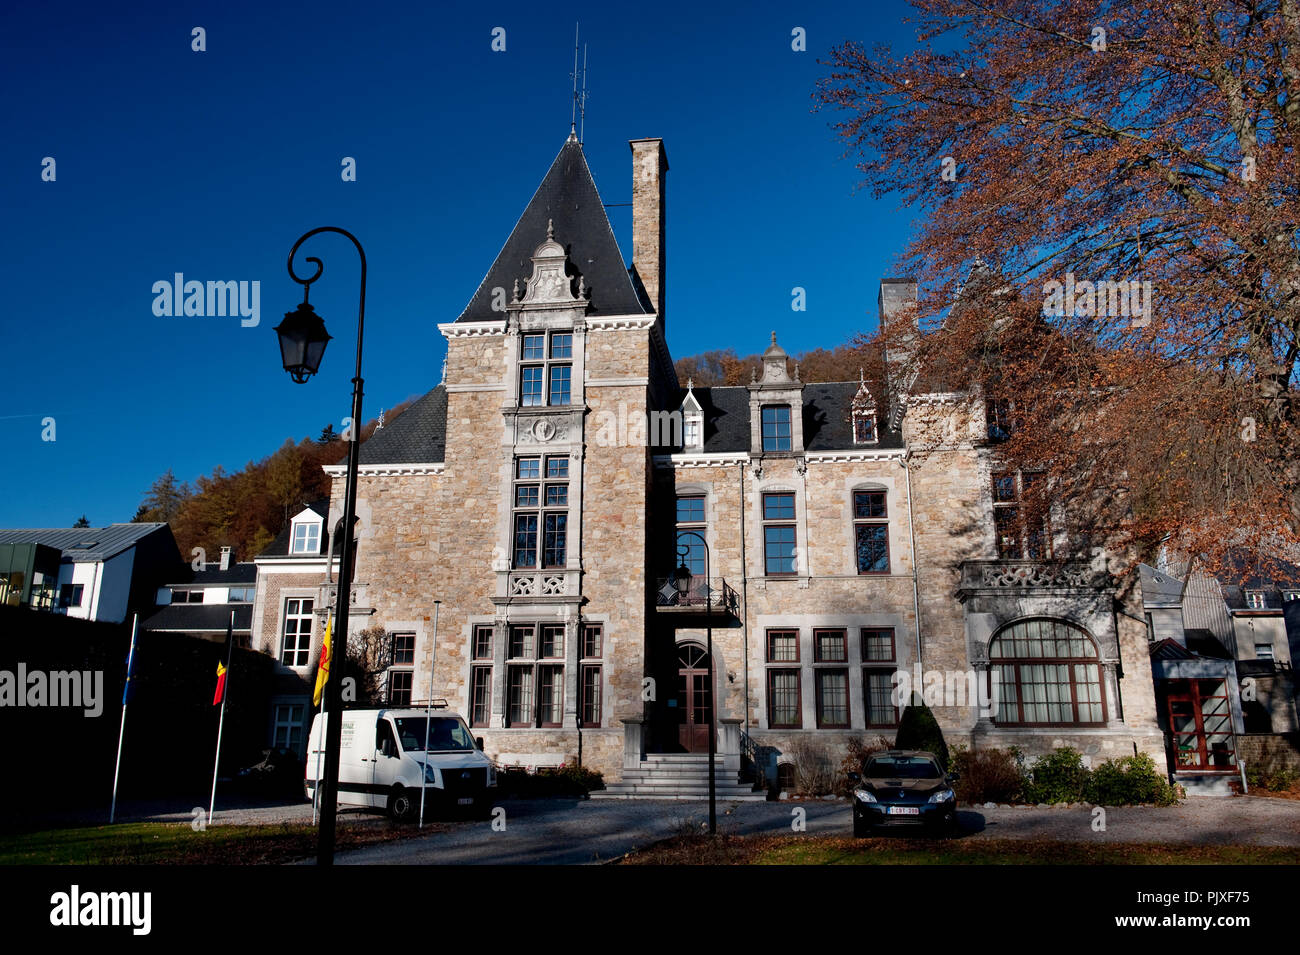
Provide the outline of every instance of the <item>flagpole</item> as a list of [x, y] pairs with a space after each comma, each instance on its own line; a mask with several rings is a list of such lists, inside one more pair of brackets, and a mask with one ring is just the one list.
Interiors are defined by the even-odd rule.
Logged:
[[222, 695], [216, 751], [214, 758], [214, 769], [207, 824], [212, 825], [219, 765], [219, 758], [228, 691], [230, 665], [233, 654], [233, 631], [234, 613], [232, 609], [228, 626], [227, 645], [227, 655], [225, 666], [224, 682], [222, 686]]
[[127, 664], [126, 681], [124, 686], [119, 741], [115, 765], [111, 807], [110, 812], [110, 824], [114, 823], [120, 768], [120, 763], [123, 741], [126, 713], [133, 667], [133, 658], [136, 645], [136, 639], [138, 624], [138, 612], [133, 617], [133, 628]]
[[[317, 738], [315, 784], [313, 791], [313, 825], [317, 825], [320, 800], [321, 757], [324, 749], [326, 728], [325, 713], [326, 695], [323, 691], [325, 682], [328, 682], [329, 674], [328, 668], [331, 639], [331, 630], [332, 616], [327, 612], [327, 620], [322, 642], [321, 657], [318, 663], [316, 692], [320, 694], [319, 712], [320, 716], [320, 733]], [[325, 681], [321, 681], [321, 671], [324, 667]]]
[[320, 719], [319, 723], [321, 731], [317, 738], [316, 753], [316, 760], [315, 783], [313, 790], [313, 814], [312, 825], [316, 826], [320, 799], [319, 799], [321, 760], [322, 751], [324, 746], [325, 718], [324, 700], [323, 694], [319, 709]]
[[[434, 661], [436, 653], [436, 646], [438, 619], [440, 600], [434, 600], [435, 609], [433, 623], [433, 633], [431, 649], [430, 678], [429, 696], [426, 702], [426, 730], [424, 752], [426, 775], [429, 761], [429, 738], [431, 719], [432, 697], [434, 682]], [[418, 828], [422, 828], [425, 809], [428, 780], [425, 777], [422, 781], [421, 792], [421, 804]]]

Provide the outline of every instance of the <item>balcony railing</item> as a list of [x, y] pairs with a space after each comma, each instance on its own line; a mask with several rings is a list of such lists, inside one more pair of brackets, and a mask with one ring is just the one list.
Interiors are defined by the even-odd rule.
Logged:
[[1113, 589], [1114, 581], [1105, 571], [1096, 569], [1088, 561], [966, 560], [961, 565], [961, 579], [959, 593], [1002, 591], [1102, 591]]
[[679, 592], [673, 578], [659, 578], [656, 582], [656, 608], [663, 610], [675, 610], [699, 613], [735, 613], [738, 607], [737, 593], [721, 578], [692, 578], [690, 586], [685, 592]]

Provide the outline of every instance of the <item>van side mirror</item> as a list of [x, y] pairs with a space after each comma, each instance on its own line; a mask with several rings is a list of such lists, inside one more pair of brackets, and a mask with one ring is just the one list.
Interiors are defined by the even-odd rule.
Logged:
[[860, 782], [861, 776], [856, 772], [850, 772], [846, 774], [849, 782], [856, 783]]
[[481, 735], [474, 740], [476, 748], [480, 751], [484, 750], [484, 739]]

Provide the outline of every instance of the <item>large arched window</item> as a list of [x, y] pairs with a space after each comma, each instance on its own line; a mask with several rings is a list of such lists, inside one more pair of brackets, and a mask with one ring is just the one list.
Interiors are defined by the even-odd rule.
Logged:
[[1000, 725], [1034, 725], [1057, 726], [1102, 725], [1106, 720], [1097, 647], [1088, 634], [1080, 628], [1060, 620], [1033, 619], [1016, 622], [998, 633], [989, 646], [990, 676], [997, 693], [998, 706], [994, 721]]

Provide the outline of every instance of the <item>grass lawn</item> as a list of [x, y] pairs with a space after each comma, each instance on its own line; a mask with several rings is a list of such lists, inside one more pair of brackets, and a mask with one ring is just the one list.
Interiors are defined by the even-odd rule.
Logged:
[[[314, 857], [316, 851], [317, 829], [305, 824], [253, 825], [216, 825], [203, 831], [194, 831], [188, 823], [133, 823], [116, 825], [0, 834], [0, 864], [277, 864]], [[391, 824], [382, 819], [338, 826], [335, 846], [341, 850], [446, 830], [446, 825], [427, 825], [423, 828]]]
[[1088, 865], [1219, 865], [1300, 864], [1300, 849], [1292, 847], [1206, 846], [981, 839], [846, 838], [787, 835], [719, 836], [712, 840], [705, 836], [690, 835], [673, 838], [638, 851], [622, 860], [620, 864], [655, 865], [992, 865], [1004, 864], [1029, 865], [1083, 864]]

